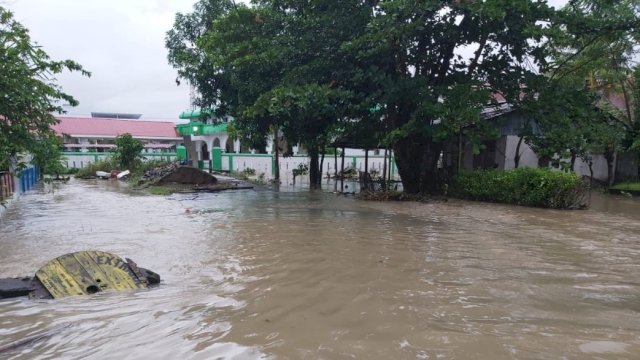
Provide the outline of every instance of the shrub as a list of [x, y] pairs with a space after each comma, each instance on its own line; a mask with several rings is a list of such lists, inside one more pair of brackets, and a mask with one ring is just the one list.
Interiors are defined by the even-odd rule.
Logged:
[[575, 174], [536, 168], [521, 168], [506, 171], [492, 170], [462, 171], [456, 178], [453, 184], [452, 195], [458, 197], [472, 200], [507, 203], [528, 206], [564, 209], [582, 208], [586, 206], [586, 195], [589, 187]]
[[144, 148], [144, 144], [139, 139], [133, 138], [131, 134], [125, 133], [116, 137], [115, 142], [116, 147], [114, 157], [119, 163], [122, 168], [131, 170], [137, 167], [141, 161], [142, 155], [141, 153]]
[[249, 168], [247, 168], [243, 170], [235, 173], [235, 176], [240, 179], [243, 180], [247, 181], [250, 180], [250, 177], [255, 175], [256, 173], [255, 169]]
[[293, 169], [292, 171], [294, 179], [298, 176], [307, 175], [308, 173], [309, 168], [307, 164], [301, 164], [303, 163], [299, 164], [297, 168]]
[[114, 169], [118, 169], [119, 167], [118, 161], [111, 157], [89, 164], [85, 167], [78, 170], [75, 176], [78, 178], [90, 178], [95, 176], [96, 171], [102, 171], [109, 172]]
[[256, 173], [255, 169], [249, 168], [245, 168], [241, 173], [245, 174], [247, 176], [254, 176]]

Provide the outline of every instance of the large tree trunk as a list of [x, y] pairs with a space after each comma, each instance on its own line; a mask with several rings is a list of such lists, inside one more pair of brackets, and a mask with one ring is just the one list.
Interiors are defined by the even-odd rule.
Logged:
[[442, 194], [442, 181], [441, 177], [438, 173], [438, 163], [442, 149], [442, 144], [438, 143], [428, 142], [425, 154], [425, 162], [422, 179], [421, 178], [420, 192], [430, 194]]
[[324, 162], [325, 156], [326, 148], [327, 147], [323, 146], [322, 152], [320, 160], [319, 169], [319, 176], [320, 178], [319, 183], [321, 183], [321, 178], [322, 180]]
[[337, 162], [337, 154], [338, 148], [336, 147], [334, 147], [334, 191], [337, 192], [338, 177]]
[[313, 146], [315, 147], [310, 147], [308, 151], [310, 159], [309, 170], [310, 189], [316, 189], [320, 188], [321, 179], [321, 175], [319, 172], [319, 153], [317, 147]]
[[388, 163], [388, 167], [387, 172], [388, 170], [387, 183], [387, 190], [389, 190], [391, 189], [392, 181], [392, 173], [393, 151], [391, 148], [389, 151]]
[[341, 192], [344, 192], [344, 171], [345, 153], [345, 148], [344, 145], [341, 149], [341, 167], [340, 176]]
[[387, 186], [387, 177], [386, 179], [387, 169], [388, 149], [386, 148], [385, 147], [383, 161], [382, 181], [382, 189], [383, 191], [387, 191], [388, 187]]
[[414, 143], [409, 139], [405, 138], [398, 141], [394, 146], [394, 150], [397, 168], [403, 185], [404, 192], [411, 194], [417, 194], [420, 190], [420, 179], [422, 159], [423, 156], [421, 147]]
[[412, 194], [423, 193], [436, 194], [440, 192], [438, 184], [437, 167], [439, 156], [442, 149], [442, 145], [438, 143], [434, 143], [428, 138], [418, 138], [416, 135], [399, 140], [394, 146], [394, 151], [397, 169], [402, 181], [404, 192]]
[[279, 156], [279, 152], [278, 135], [278, 131], [277, 127], [274, 131], [274, 153], [275, 157], [274, 168], [274, 175], [275, 183], [279, 185], [280, 181], [280, 177]]
[[365, 159], [364, 170], [365, 174], [368, 173], [368, 149], [365, 149]]

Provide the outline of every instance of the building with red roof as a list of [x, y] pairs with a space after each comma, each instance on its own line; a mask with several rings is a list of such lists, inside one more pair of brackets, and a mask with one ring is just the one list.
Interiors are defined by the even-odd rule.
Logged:
[[100, 152], [105, 149], [114, 148], [114, 141], [117, 136], [127, 133], [143, 142], [148, 152], [160, 152], [178, 146], [183, 139], [176, 132], [175, 123], [168, 121], [137, 120], [106, 118], [73, 117], [57, 117], [59, 123], [52, 126], [55, 132], [63, 138], [64, 147], [69, 151], [78, 151], [85, 152], [91, 149]]
[[71, 168], [81, 168], [106, 156], [115, 146], [115, 138], [128, 132], [133, 137], [143, 142], [145, 148], [144, 157], [159, 158], [166, 160], [171, 160], [175, 158], [176, 147], [182, 143], [183, 139], [176, 131], [176, 122], [161, 120], [147, 120], [133, 119], [117, 114], [109, 118], [97, 117], [94, 113], [94, 117], [72, 117], [62, 116], [56, 117], [58, 123], [52, 126], [57, 135], [63, 139], [64, 153], [67, 158], [67, 166]]

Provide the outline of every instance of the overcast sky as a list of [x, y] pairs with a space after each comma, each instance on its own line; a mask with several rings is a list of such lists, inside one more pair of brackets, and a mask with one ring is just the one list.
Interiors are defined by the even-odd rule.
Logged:
[[[62, 74], [58, 76], [58, 85], [81, 102], [79, 106], [68, 109], [68, 115], [89, 115], [91, 111], [108, 112], [141, 113], [145, 119], [177, 119], [180, 113], [189, 108], [189, 89], [186, 85], [176, 86], [177, 72], [167, 63], [167, 51], [164, 45], [165, 34], [172, 26], [176, 12], [190, 12], [196, 0], [0, 0], [0, 4], [14, 12], [16, 19], [28, 28], [32, 37], [54, 60], [71, 59], [77, 61], [93, 74], [89, 79], [78, 74]], [[551, 5], [565, 4], [567, 0], [550, 0]]]
[[176, 86], [177, 72], [167, 63], [167, 51], [164, 46], [165, 33], [172, 27], [176, 12], [190, 12], [195, 0], [0, 0], [0, 4], [14, 12], [15, 18], [29, 29], [32, 38], [55, 60], [70, 59], [77, 61], [93, 74], [89, 79], [78, 74], [62, 74], [58, 76], [58, 85], [81, 102], [79, 106], [67, 109], [69, 115], [89, 115], [91, 111], [141, 113], [148, 119], [177, 119], [180, 113], [189, 108], [189, 89], [186, 85]]

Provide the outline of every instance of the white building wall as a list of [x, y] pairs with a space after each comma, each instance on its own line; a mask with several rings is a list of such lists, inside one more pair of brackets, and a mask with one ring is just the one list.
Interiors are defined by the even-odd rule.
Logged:
[[[512, 169], [515, 167], [515, 152], [519, 138], [518, 136], [505, 136], [506, 140], [504, 167], [505, 170]], [[606, 181], [608, 176], [608, 168], [606, 160], [602, 154], [592, 155], [593, 159], [593, 164], [592, 168], [594, 173], [593, 178], [603, 181]], [[538, 158], [529, 145], [528, 145], [523, 141], [520, 148], [521, 157], [519, 167], [538, 167]], [[574, 169], [575, 173], [580, 176], [590, 176], [589, 166], [586, 162], [579, 158], [575, 161]], [[498, 153], [496, 156], [500, 156]]]
[[[608, 167], [606, 159], [603, 155], [597, 154], [599, 155], [592, 155], [592, 160], [593, 177], [598, 180], [603, 181], [608, 181]], [[583, 176], [590, 176], [590, 172], [589, 167], [587, 163], [581, 159], [576, 159], [574, 170], [578, 175]]]
[[[357, 171], [364, 172], [365, 168], [365, 157], [364, 152], [361, 154], [353, 153], [349, 156], [345, 156], [345, 161], [344, 166], [345, 170], [353, 168], [355, 162], [355, 168]], [[368, 159], [368, 169], [369, 173], [376, 172], [381, 175], [384, 169], [384, 165], [385, 157], [383, 156], [373, 155], [369, 154]], [[333, 156], [326, 156], [324, 162], [323, 171], [324, 175], [328, 175], [333, 176], [336, 172], [336, 165]], [[341, 157], [337, 157], [337, 172], [341, 172]], [[395, 175], [397, 172], [395, 164], [391, 172]], [[389, 170], [388, 157], [387, 158], [387, 172]], [[344, 154], [347, 154], [346, 150]]]
[[[506, 143], [504, 153], [504, 165], [503, 169], [506, 170], [515, 168], [515, 157], [517, 145], [520, 138], [518, 136], [510, 135], [503, 137]], [[520, 151], [520, 158], [519, 167], [538, 167], [538, 157], [534, 152], [529, 145], [522, 141], [519, 151]], [[498, 153], [497, 156], [501, 156]]]
[[[234, 154], [222, 153], [222, 170], [228, 171], [241, 172], [247, 169], [255, 169], [256, 175], [265, 174], [266, 178], [271, 176], [272, 157], [270, 156], [247, 154]], [[230, 163], [229, 158], [232, 157], [232, 164], [233, 168], [229, 167]]]

